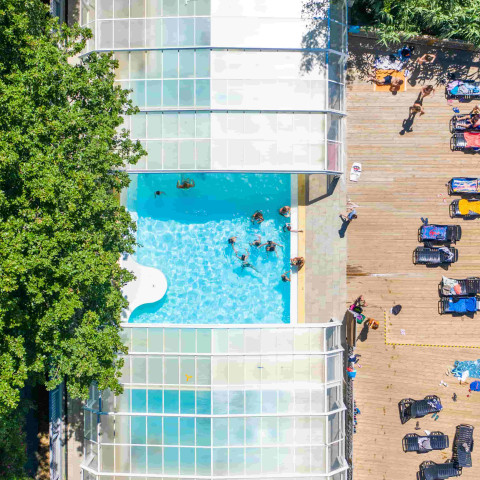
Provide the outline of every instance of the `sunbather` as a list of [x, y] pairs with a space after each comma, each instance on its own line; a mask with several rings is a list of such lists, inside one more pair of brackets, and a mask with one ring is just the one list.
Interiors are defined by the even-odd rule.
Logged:
[[419, 65], [421, 65], [427, 63], [433, 63], [435, 60], [437, 55], [435, 54], [427, 53], [429, 54], [425, 54], [422, 56], [417, 58], [415, 62]]
[[390, 85], [390, 91], [398, 91], [403, 84], [403, 80], [397, 78], [392, 76], [393, 75], [386, 75], [383, 79], [379, 80], [375, 76], [371, 76], [369, 77], [369, 81], [371, 81], [377, 85], [379, 86], [386, 85]]

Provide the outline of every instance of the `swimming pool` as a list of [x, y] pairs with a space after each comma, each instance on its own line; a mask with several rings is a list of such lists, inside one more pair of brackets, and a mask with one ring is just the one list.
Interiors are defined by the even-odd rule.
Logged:
[[[132, 183], [127, 192], [127, 208], [137, 216], [137, 240], [140, 245], [135, 255], [138, 263], [160, 269], [168, 280], [168, 290], [162, 301], [141, 306], [132, 313], [128, 322], [143, 323], [221, 324], [244, 323], [290, 323], [290, 283], [282, 281], [281, 274], [289, 270], [290, 248], [290, 234], [282, 230], [288, 219], [279, 214], [278, 209], [291, 203], [291, 176], [287, 174], [223, 174], [208, 173], [187, 175], [195, 183], [195, 187], [187, 190], [177, 189], [176, 184], [182, 177], [176, 174], [131, 174]], [[259, 234], [263, 242], [271, 240], [283, 246], [277, 248], [277, 254], [249, 245]], [[242, 262], [236, 256], [228, 240], [232, 235], [237, 237], [236, 247], [241, 254], [249, 252], [248, 262], [255, 268], [242, 268]], [[262, 210], [265, 220], [261, 225], [252, 224], [250, 217], [257, 210]], [[165, 193], [155, 196], [157, 190]]]

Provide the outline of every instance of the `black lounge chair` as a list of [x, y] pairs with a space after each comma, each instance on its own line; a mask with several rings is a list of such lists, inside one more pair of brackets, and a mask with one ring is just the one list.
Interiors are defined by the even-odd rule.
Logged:
[[454, 244], [461, 239], [462, 230], [460, 225], [449, 225], [427, 224], [420, 227], [418, 231], [418, 241], [433, 244]]
[[442, 450], [449, 447], [449, 437], [441, 432], [433, 432], [427, 436], [420, 436], [414, 433], [406, 434], [402, 441], [402, 444], [404, 452], [410, 452], [425, 453], [434, 450]]
[[[450, 204], [449, 209], [450, 217], [455, 218], [472, 219], [480, 217], [480, 213], [470, 210], [465, 215], [460, 212], [459, 204], [460, 200], [455, 200]], [[480, 199], [468, 199], [469, 207], [473, 202], [480, 202]], [[467, 199], [462, 199], [466, 201]], [[476, 209], [476, 204], [475, 207]]]
[[[458, 250], [453, 247], [417, 247], [413, 253], [413, 262], [416, 266], [418, 264], [431, 265], [438, 265], [455, 263], [458, 259]], [[449, 251], [451, 253], [446, 253]]]
[[448, 279], [456, 283], [453, 286], [445, 285], [444, 281], [445, 277], [444, 276], [439, 285], [439, 295], [443, 297], [468, 296], [474, 296], [480, 293], [480, 277], [470, 277], [466, 279]]
[[463, 296], [449, 296], [443, 298], [439, 300], [438, 310], [440, 314], [445, 314], [449, 313], [456, 314], [472, 314], [476, 312], [480, 309], [480, 301], [478, 297], [472, 296], [467, 297]]
[[476, 82], [467, 78], [466, 80], [456, 80], [450, 81], [447, 85], [445, 89], [445, 95], [446, 99], [469, 100], [476, 99], [480, 99], [480, 82]]
[[471, 453], [473, 449], [474, 445], [473, 434], [474, 427], [470, 425], [463, 424], [456, 426], [456, 432], [453, 445], [453, 461], [461, 467], [472, 467]]
[[417, 475], [417, 479], [422, 480], [441, 480], [450, 478], [460, 476], [462, 472], [462, 468], [455, 463], [451, 461], [443, 464], [436, 463], [432, 461], [426, 461], [421, 464], [419, 468], [420, 470]]
[[463, 117], [469, 115], [470, 119], [474, 114], [465, 114], [461, 115], [456, 115], [451, 118], [449, 123], [449, 127], [450, 133], [462, 132], [467, 130], [472, 131], [478, 131], [478, 129], [472, 128], [469, 125], [468, 119]]
[[[470, 150], [476, 151], [480, 150], [480, 147], [476, 146], [472, 146], [468, 141], [467, 138], [469, 135], [480, 136], [480, 131], [477, 130], [473, 131], [469, 131], [464, 133], [458, 132], [453, 134], [450, 140], [450, 147], [451, 151], [455, 151]], [[473, 138], [475, 137], [470, 137]]]
[[455, 177], [450, 179], [447, 185], [448, 189], [448, 194], [453, 195], [472, 196], [480, 194], [480, 178], [464, 177]]
[[443, 408], [439, 397], [435, 395], [425, 396], [424, 400], [415, 400], [410, 398], [402, 399], [398, 404], [401, 423], [403, 424], [412, 418], [421, 418], [429, 414], [439, 412]]

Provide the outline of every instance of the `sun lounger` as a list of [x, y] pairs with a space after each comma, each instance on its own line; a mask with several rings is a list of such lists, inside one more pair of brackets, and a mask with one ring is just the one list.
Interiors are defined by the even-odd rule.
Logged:
[[480, 179], [476, 178], [466, 177], [454, 177], [447, 183], [448, 189], [448, 194], [451, 195], [461, 194], [462, 195], [475, 195], [480, 194]]
[[454, 80], [449, 82], [445, 90], [445, 98], [450, 99], [467, 100], [476, 99], [480, 98], [480, 82], [476, 82], [471, 80]]
[[439, 397], [435, 395], [425, 396], [424, 400], [415, 400], [410, 398], [402, 399], [398, 404], [401, 423], [403, 424], [412, 418], [420, 418], [432, 413], [440, 412], [443, 408]]
[[453, 461], [461, 467], [472, 467], [471, 453], [473, 449], [474, 445], [473, 434], [474, 427], [470, 425], [463, 424], [457, 426], [453, 446]]
[[425, 453], [434, 450], [442, 450], [448, 448], [449, 444], [449, 438], [441, 432], [433, 432], [429, 435], [421, 436], [414, 433], [406, 434], [402, 441], [402, 444], [404, 452], [410, 452]]
[[458, 466], [458, 465], [451, 461], [442, 464], [436, 463], [432, 461], [424, 461], [420, 466], [420, 470], [417, 476], [418, 480], [440, 480], [447, 479], [453, 477], [460, 476], [462, 472], [462, 468]]
[[454, 313], [465, 313], [465, 314], [477, 312], [480, 308], [480, 301], [478, 297], [472, 296], [467, 297], [455, 296], [448, 296], [450, 297], [445, 297], [439, 300], [439, 314]]
[[469, 127], [470, 123], [468, 122], [468, 118], [463, 118], [469, 115], [471, 119], [474, 114], [464, 114], [462, 115], [456, 115], [451, 118], [449, 123], [449, 127], [450, 133], [462, 132], [467, 130], [472, 131], [478, 131], [478, 128], [473, 128]]
[[440, 244], [455, 244], [457, 240], [461, 240], [461, 227], [458, 225], [445, 225], [427, 224], [420, 227], [418, 231], [418, 242], [424, 242]]
[[413, 264], [435, 265], [448, 264], [455, 263], [458, 259], [458, 252], [456, 248], [452, 247], [417, 247], [413, 253]]
[[480, 294], [480, 277], [472, 277], [465, 279], [450, 279], [446, 277], [443, 277], [439, 285], [439, 294], [442, 296], [452, 297], [459, 296], [470, 296]]
[[480, 217], [480, 199], [462, 199], [460, 200], [456, 200], [451, 203], [449, 209], [451, 219], [452, 218], [458, 218], [471, 219], [475, 218]]
[[472, 150], [476, 151], [480, 149], [480, 131], [466, 131], [462, 133], [460, 132], [453, 134], [450, 141], [450, 145], [451, 151]]

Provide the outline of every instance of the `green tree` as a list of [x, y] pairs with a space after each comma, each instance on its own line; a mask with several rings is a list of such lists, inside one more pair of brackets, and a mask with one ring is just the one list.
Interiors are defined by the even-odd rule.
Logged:
[[475, 47], [480, 47], [480, 2], [476, 0], [404, 0], [400, 1], [394, 0], [355, 0], [351, 12], [352, 24], [365, 24], [375, 29], [379, 36], [380, 41], [385, 44], [399, 42], [420, 35], [428, 35], [443, 39], [457, 39], [472, 43]]
[[78, 27], [60, 27], [41, 0], [0, 0], [0, 420], [12, 419], [20, 400], [19, 392], [26, 383], [43, 382], [50, 390], [64, 380], [71, 396], [86, 398], [90, 382], [96, 382], [100, 389], [121, 390], [118, 380], [121, 363], [116, 353], [124, 351], [120, 337], [120, 314], [126, 303], [121, 294], [121, 287], [132, 278], [130, 273], [120, 267], [118, 261], [123, 252], [132, 252], [135, 245], [134, 224], [125, 208], [120, 206], [118, 193], [129, 184], [128, 174], [120, 167], [136, 162], [143, 153], [140, 145], [129, 140], [127, 131], [121, 129], [122, 115], [135, 113], [127, 92], [114, 84], [114, 70], [117, 64], [110, 54], [96, 54], [80, 59], [79, 54], [92, 32]]

